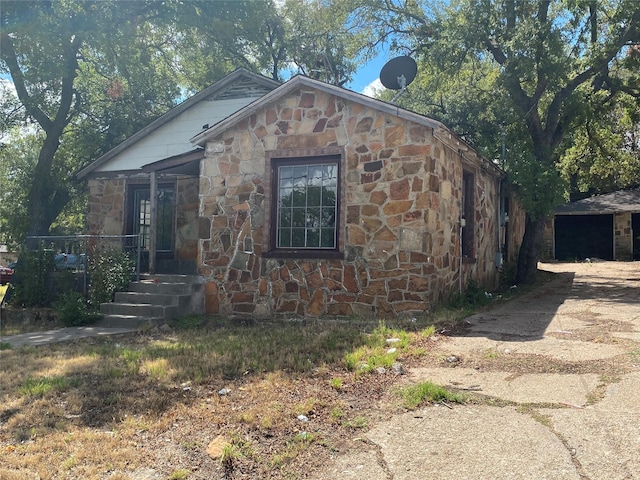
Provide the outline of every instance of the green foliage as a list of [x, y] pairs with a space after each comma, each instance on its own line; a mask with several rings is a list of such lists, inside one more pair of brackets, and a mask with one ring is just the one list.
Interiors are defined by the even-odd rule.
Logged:
[[53, 305], [53, 307], [57, 314], [58, 321], [63, 325], [67, 327], [86, 325], [92, 323], [97, 318], [89, 311], [89, 307], [85, 298], [81, 293], [73, 291], [67, 291], [58, 296]]
[[473, 309], [487, 305], [491, 302], [491, 298], [476, 282], [472, 280], [468, 284], [463, 294], [459, 295], [452, 299], [450, 303], [452, 307], [462, 309]]
[[125, 252], [116, 248], [106, 248], [97, 251], [95, 254], [90, 256], [89, 264], [88, 268], [90, 281], [89, 286], [89, 303], [92, 308], [97, 309], [101, 303], [112, 302], [115, 291], [121, 291], [126, 289], [132, 280], [135, 269], [135, 261]]
[[54, 268], [54, 260], [52, 251], [47, 249], [40, 245], [39, 249], [34, 251], [25, 250], [20, 254], [17, 267], [14, 274], [12, 281], [14, 288], [14, 293], [10, 303], [26, 307], [41, 307], [48, 306], [53, 297], [49, 282]]
[[66, 377], [47, 377], [37, 378], [28, 377], [20, 386], [19, 390], [22, 395], [26, 396], [41, 397], [52, 391], [61, 391], [67, 389], [72, 383], [70, 379]]
[[[397, 359], [400, 354], [408, 348], [410, 340], [410, 334], [404, 330], [394, 329], [388, 327], [381, 321], [378, 326], [369, 334], [365, 337], [365, 341], [363, 345], [346, 354], [344, 358], [346, 368], [359, 374], [364, 373], [370, 373], [381, 367], [386, 369], [391, 368], [393, 364]], [[389, 344], [387, 340], [392, 338], [398, 341]]]
[[404, 401], [404, 406], [409, 409], [414, 409], [424, 403], [436, 403], [441, 402], [460, 403], [464, 403], [465, 400], [463, 395], [450, 392], [443, 387], [436, 385], [431, 382], [424, 382], [399, 390], [398, 393]]

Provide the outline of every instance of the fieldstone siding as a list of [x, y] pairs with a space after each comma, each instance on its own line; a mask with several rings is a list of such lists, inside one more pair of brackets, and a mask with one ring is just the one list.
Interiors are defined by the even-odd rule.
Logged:
[[[443, 129], [435, 130], [311, 88], [284, 96], [207, 142], [207, 154], [201, 165], [199, 220], [199, 273], [206, 277], [206, 307], [207, 313], [258, 318], [283, 317], [355, 316], [380, 318], [422, 314], [457, 291], [471, 279], [488, 288], [496, 283], [495, 257], [498, 239], [497, 171]], [[270, 158], [303, 156], [341, 153], [342, 185], [340, 239], [344, 258], [330, 260], [265, 258], [262, 253], [269, 252]], [[460, 222], [463, 170], [474, 175], [474, 255], [461, 263]]]
[[175, 255], [178, 260], [195, 260], [197, 257], [198, 239], [198, 224], [199, 194], [198, 190], [199, 184], [199, 179], [191, 177], [179, 178], [176, 183], [176, 223], [175, 246]]
[[614, 214], [614, 252], [615, 260], [622, 261], [629, 261], [633, 260], [633, 237], [631, 217], [631, 212], [618, 212]]
[[93, 178], [88, 180], [87, 233], [94, 235], [122, 235], [124, 218], [126, 182], [124, 178]]

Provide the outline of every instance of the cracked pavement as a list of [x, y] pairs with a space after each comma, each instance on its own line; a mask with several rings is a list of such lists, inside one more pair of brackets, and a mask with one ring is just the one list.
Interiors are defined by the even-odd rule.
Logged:
[[330, 463], [313, 478], [379, 479], [407, 480], [412, 479], [530, 479], [623, 480], [640, 478], [640, 262], [597, 262], [593, 263], [541, 263], [541, 269], [558, 273], [558, 278], [544, 286], [494, 309], [468, 318], [469, 328], [459, 336], [443, 339], [437, 347], [443, 358], [452, 354], [461, 360], [452, 365], [445, 362], [428, 362], [407, 372], [409, 382], [429, 381], [453, 389], [469, 392], [476, 399], [463, 405], [434, 405], [397, 415], [372, 427], [365, 435], [352, 439], [348, 448], [335, 454]]

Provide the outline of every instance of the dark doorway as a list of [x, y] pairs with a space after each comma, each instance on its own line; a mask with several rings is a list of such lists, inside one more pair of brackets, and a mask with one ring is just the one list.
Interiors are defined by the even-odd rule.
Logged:
[[[126, 227], [126, 234], [141, 234], [142, 249], [141, 270], [146, 272], [149, 267], [149, 248], [151, 224], [150, 219], [151, 213], [150, 186], [146, 184], [131, 184], [128, 189], [128, 203]], [[173, 248], [175, 233], [175, 186], [171, 184], [159, 184], [157, 191], [156, 246], [156, 261], [173, 257]]]
[[632, 213], [632, 222], [633, 248], [633, 260], [640, 260], [640, 213]]
[[557, 260], [583, 260], [587, 258], [597, 258], [605, 260], [614, 260], [613, 227], [613, 215], [608, 215], [556, 215], [555, 220], [555, 256]]

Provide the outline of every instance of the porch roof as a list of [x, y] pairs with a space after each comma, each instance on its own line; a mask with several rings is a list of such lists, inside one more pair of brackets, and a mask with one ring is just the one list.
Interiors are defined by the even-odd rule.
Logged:
[[167, 174], [192, 176], [195, 177], [199, 176], [199, 161], [204, 158], [205, 150], [200, 148], [188, 152], [177, 155], [158, 161], [147, 164], [142, 167], [142, 171], [147, 173], [152, 172]]

